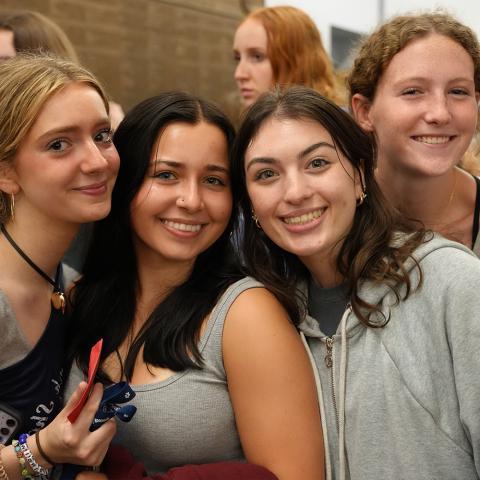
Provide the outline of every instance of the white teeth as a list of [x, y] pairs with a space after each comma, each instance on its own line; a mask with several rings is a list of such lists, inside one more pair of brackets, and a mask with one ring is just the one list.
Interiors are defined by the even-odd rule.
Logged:
[[423, 143], [432, 144], [442, 144], [446, 143], [450, 140], [450, 136], [419, 136], [414, 138], [416, 140]]
[[304, 214], [300, 216], [292, 217], [284, 217], [284, 222], [288, 224], [302, 224], [307, 223], [321, 216], [322, 214], [325, 210], [325, 208], [318, 210]]
[[199, 224], [196, 225], [179, 223], [167, 220], [161, 220], [163, 221], [161, 222], [170, 227], [181, 231], [190, 232], [197, 232], [201, 229], [201, 225]]

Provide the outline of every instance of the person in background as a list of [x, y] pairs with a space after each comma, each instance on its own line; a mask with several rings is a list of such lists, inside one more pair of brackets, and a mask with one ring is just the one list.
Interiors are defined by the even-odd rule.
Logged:
[[478, 105], [480, 98], [480, 45], [473, 31], [449, 15], [442, 13], [427, 13], [420, 15], [399, 16], [381, 26], [363, 42], [347, 80], [353, 113], [359, 125], [375, 137], [378, 148], [377, 180], [387, 199], [407, 217], [413, 221], [419, 221], [426, 227], [471, 248], [480, 256], [479, 220], [480, 216], [480, 180], [458, 167], [471, 143], [477, 129]]
[[[80, 61], [73, 45], [68, 37], [58, 24], [39, 12], [28, 10], [0, 10], [0, 60], [14, 57], [18, 52], [45, 53], [50, 53], [78, 64]], [[117, 103], [110, 101], [110, 114], [113, 130], [117, 127], [124, 116], [123, 108]]]
[[318, 370], [326, 463], [326, 479], [351, 479], [414, 478], [418, 480], [457, 478], [473, 480], [480, 479], [480, 356], [477, 351], [480, 340], [480, 303], [477, 292], [480, 281], [480, 263], [468, 247], [411, 227], [386, 200], [375, 180], [375, 148], [370, 136], [361, 130], [349, 114], [311, 89], [292, 86], [289, 90], [265, 94], [247, 111], [234, 147], [232, 177], [238, 184], [244, 218], [244, 251], [247, 270], [267, 287], [283, 293], [284, 308], [292, 310], [299, 301], [300, 328], [308, 340]]
[[263, 93], [271, 89], [276, 85], [285, 86], [296, 84], [310, 87], [337, 103], [343, 103], [343, 89], [336, 77], [332, 63], [323, 45], [319, 31], [311, 18], [301, 10], [290, 6], [260, 8], [252, 12], [242, 21], [235, 33], [233, 49], [236, 66], [234, 77], [245, 107], [250, 106]]
[[75, 360], [69, 383], [74, 385], [87, 371], [89, 346], [100, 337], [105, 338], [99, 376], [106, 383], [128, 380], [135, 392], [136, 415], [129, 424], [118, 425], [114, 443], [130, 450], [136, 460], [142, 462], [151, 476], [180, 465], [247, 460], [269, 470], [282, 480], [315, 480], [324, 478], [323, 447], [316, 391], [311, 366], [295, 326], [274, 295], [253, 279], [245, 276], [234, 260], [230, 238], [238, 201], [230, 170], [230, 151], [235, 132], [225, 115], [212, 104], [188, 94], [168, 92], [142, 102], [130, 111], [115, 132], [114, 141], [121, 158], [119, 176], [113, 192], [111, 214], [95, 225], [94, 234], [82, 277], [72, 289], [72, 356]]
[[[115, 431], [115, 423], [109, 422], [95, 432], [88, 431], [102, 395], [102, 385], [96, 385], [76, 423], [72, 424], [66, 419], [85, 388], [85, 384], [78, 386], [63, 410], [66, 336], [68, 319], [65, 313], [65, 290], [75, 272], [61, 264], [62, 257], [82, 224], [99, 220], [109, 214], [111, 195], [119, 164], [119, 158], [113, 143], [106, 95], [98, 82], [88, 71], [71, 62], [46, 56], [21, 55], [0, 64], [0, 327], [0, 406], [2, 422], [1, 434], [19, 441], [16, 445], [0, 446], [0, 478], [14, 480], [30, 475], [46, 474], [53, 464], [67, 462], [93, 466], [101, 462]], [[15, 434], [13, 425], [16, 421], [19, 425]]]

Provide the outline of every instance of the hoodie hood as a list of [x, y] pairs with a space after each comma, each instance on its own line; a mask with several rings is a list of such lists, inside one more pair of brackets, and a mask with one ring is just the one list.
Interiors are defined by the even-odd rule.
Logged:
[[[404, 263], [405, 270], [410, 273], [415, 270], [424, 258], [435, 251], [444, 248], [455, 248], [466, 252], [475, 257], [474, 253], [464, 245], [447, 239], [437, 234], [432, 233], [427, 235], [425, 240]], [[396, 303], [396, 298], [391, 289], [386, 283], [379, 283], [371, 281], [361, 281], [359, 291], [359, 296], [365, 301], [373, 305], [381, 305], [383, 315], [388, 315], [388, 309]], [[318, 321], [306, 313], [298, 328], [304, 333], [306, 337], [319, 338], [325, 337], [325, 334], [321, 331], [320, 326]], [[347, 337], [351, 336], [357, 328], [363, 324], [355, 317], [349, 319], [346, 331]], [[390, 245], [400, 247], [404, 244], [408, 237], [404, 234], [395, 234]], [[308, 288], [305, 281], [299, 288], [307, 297]], [[411, 295], [415, 295], [415, 287], [418, 285], [412, 285], [412, 291]], [[378, 320], [383, 322], [383, 316]]]

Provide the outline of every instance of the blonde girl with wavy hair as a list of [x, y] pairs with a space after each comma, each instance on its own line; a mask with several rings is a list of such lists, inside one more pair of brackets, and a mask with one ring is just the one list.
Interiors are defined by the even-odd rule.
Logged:
[[[76, 423], [72, 425], [66, 417], [85, 389], [85, 383], [79, 386], [63, 410], [64, 348], [66, 342], [65, 287], [73, 272], [63, 268], [60, 260], [82, 224], [101, 219], [109, 213], [111, 194], [120, 160], [111, 140], [111, 130], [106, 95], [97, 80], [87, 71], [74, 63], [49, 57], [20, 55], [0, 64], [0, 329], [0, 410], [11, 419], [2, 432], [2, 439], [8, 446], [0, 448], [0, 474], [2, 478], [21, 479], [21, 469], [31, 475], [47, 471], [56, 463], [99, 464], [116, 429], [111, 422], [95, 432], [89, 432], [89, 427], [102, 395], [102, 387], [97, 385]], [[18, 437], [23, 444], [21, 452], [30, 452], [35, 462], [28, 462], [20, 469], [18, 454], [9, 443]], [[22, 431], [30, 436], [17, 437]]]

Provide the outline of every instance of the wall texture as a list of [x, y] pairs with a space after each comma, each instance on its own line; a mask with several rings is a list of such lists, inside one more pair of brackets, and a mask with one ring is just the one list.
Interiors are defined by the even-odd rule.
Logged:
[[233, 78], [234, 64], [232, 54], [232, 42], [235, 29], [245, 14], [245, 8], [255, 8], [263, 5], [263, 0], [111, 0], [104, 1], [92, 0], [1, 0], [0, 7], [33, 9], [47, 15], [61, 26], [72, 40], [84, 65], [95, 73], [103, 82], [112, 97], [127, 109], [143, 99], [162, 91], [173, 89], [181, 89], [215, 101], [233, 115], [238, 107]]

